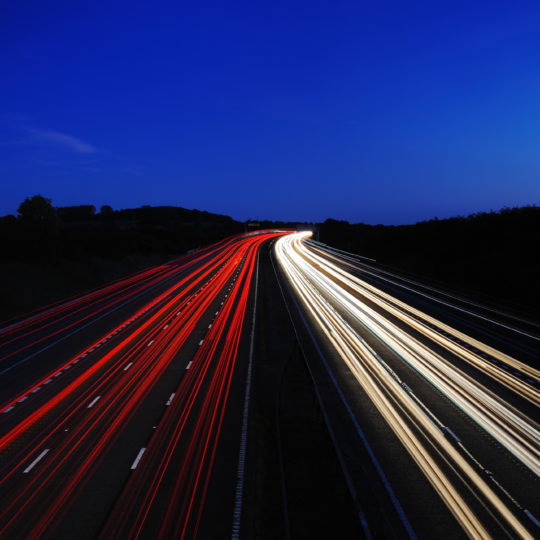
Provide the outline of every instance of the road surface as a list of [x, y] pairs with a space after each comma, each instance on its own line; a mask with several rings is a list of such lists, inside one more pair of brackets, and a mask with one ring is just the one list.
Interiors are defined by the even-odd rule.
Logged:
[[[349, 480], [351, 495], [357, 500], [366, 537], [378, 532], [377, 515], [362, 514], [363, 483], [366, 477], [382, 486], [375, 495], [396, 536], [413, 537], [451, 537], [462, 535], [474, 538], [505, 537], [533, 538], [539, 534], [540, 428], [537, 421], [540, 401], [540, 373], [537, 368], [539, 337], [531, 332], [534, 323], [514, 327], [510, 319], [441, 293], [380, 270], [372, 263], [308, 240], [309, 232], [284, 237], [276, 242], [276, 258], [283, 273], [281, 285], [314, 379]], [[503, 343], [504, 350], [494, 347]]]
[[0, 419], [0, 537], [101, 538], [186, 538], [231, 535], [241, 469], [241, 447], [252, 314], [254, 307], [258, 251], [265, 242], [284, 233], [270, 232], [237, 237], [29, 316], [0, 330], [0, 368], [2, 372]]

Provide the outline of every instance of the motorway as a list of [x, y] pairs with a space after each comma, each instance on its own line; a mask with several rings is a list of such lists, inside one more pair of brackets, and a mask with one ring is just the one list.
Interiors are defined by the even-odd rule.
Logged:
[[[508, 315], [385, 270], [370, 261], [312, 241], [308, 232], [283, 237], [276, 242], [275, 257], [280, 269], [282, 291], [337, 451], [366, 537], [380, 536], [386, 523], [384, 533], [396, 537], [535, 538], [540, 534], [539, 516], [540, 432], [538, 409], [540, 402], [539, 340], [537, 323]], [[375, 498], [383, 515], [366, 510], [369, 500]], [[374, 486], [368, 493], [365, 484]]]
[[247, 419], [247, 389], [252, 333], [251, 318], [255, 308], [259, 251], [262, 245], [284, 232], [271, 231], [235, 237], [186, 256], [52, 306], [0, 328], [0, 538], [181, 538], [229, 536], [239, 526]]
[[[272, 439], [259, 438], [262, 411], [273, 411], [292, 343], [296, 340], [338, 464], [347, 498], [347, 524], [333, 526], [343, 536], [406, 538], [533, 538], [539, 536], [540, 388], [538, 325], [395, 273], [371, 261], [310, 240], [309, 234], [268, 231], [238, 236], [22, 317], [0, 328], [0, 538], [245, 538], [260, 529], [261, 515], [269, 511], [277, 521], [279, 504], [259, 493], [255, 482], [269, 463], [261, 463], [255, 447]], [[274, 467], [275, 481], [264, 480], [276, 498], [293, 487], [283, 484], [284, 471]], [[259, 257], [263, 248], [263, 297], [272, 300], [258, 307]], [[312, 490], [323, 475], [330, 486], [337, 475], [330, 468], [312, 476]], [[289, 507], [293, 521], [310, 510]], [[259, 408], [264, 393], [268, 393], [270, 409]], [[255, 396], [255, 414], [250, 414], [250, 394]], [[331, 523], [333, 515], [317, 517]]]

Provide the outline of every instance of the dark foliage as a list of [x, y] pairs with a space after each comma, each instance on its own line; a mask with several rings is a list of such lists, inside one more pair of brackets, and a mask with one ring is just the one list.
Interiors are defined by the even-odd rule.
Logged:
[[[503, 301], [518, 309], [537, 315], [540, 302], [540, 207], [529, 206], [442, 220], [435, 219], [411, 225], [392, 226], [356, 224], [330, 219], [319, 225], [320, 240], [330, 245], [376, 259], [379, 263], [391, 266], [433, 282], [440, 282], [475, 296], [484, 295], [496, 303]], [[227, 216], [170, 206], [137, 208], [116, 211], [106, 204], [97, 212], [93, 205], [85, 205], [55, 208], [49, 199], [38, 195], [25, 199], [18, 209], [19, 216], [0, 217], [0, 263], [64, 270], [71, 264], [84, 264], [97, 259], [122, 263], [131, 256], [164, 261], [198, 247], [207, 245], [244, 230], [245, 225]], [[268, 228], [296, 228], [297, 223], [262, 221], [247, 223], [247, 231]], [[83, 286], [93, 286], [112, 277], [105, 274], [98, 280], [89, 275]], [[129, 271], [137, 269], [131, 265]]]
[[109, 206], [103, 206], [97, 214], [94, 206], [88, 205], [54, 208], [49, 199], [37, 195], [24, 201], [19, 208], [19, 217], [9, 215], [0, 219], [0, 321], [100, 285], [149, 266], [165, 262], [192, 249], [214, 243], [226, 237], [243, 231], [244, 225], [225, 216], [173, 207], [152, 207], [115, 211]]
[[56, 264], [64, 260], [82, 261], [95, 257], [118, 259], [133, 254], [174, 256], [200, 246], [207, 245], [243, 230], [243, 225], [226, 216], [175, 207], [146, 207], [116, 211], [109, 206], [103, 206], [97, 215], [93, 205], [85, 205], [54, 208], [49, 199], [37, 195], [22, 202], [19, 208], [19, 217], [7, 216], [0, 218], [0, 238], [3, 260]]
[[491, 297], [496, 302], [504, 301], [517, 308], [523, 308], [537, 316], [540, 303], [540, 206], [527, 206], [518, 208], [505, 208], [497, 212], [481, 213], [441, 220], [433, 219], [412, 225], [394, 226], [355, 224], [329, 219], [320, 225], [320, 240], [325, 243], [375, 259], [379, 262], [428, 279], [448, 284], [456, 288]]

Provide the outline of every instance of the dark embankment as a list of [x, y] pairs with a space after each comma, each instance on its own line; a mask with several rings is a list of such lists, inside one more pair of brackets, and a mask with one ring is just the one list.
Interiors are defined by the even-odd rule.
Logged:
[[7, 216], [0, 218], [0, 322], [18, 315], [119, 278], [147, 267], [167, 261], [198, 247], [207, 245], [243, 231], [244, 225], [227, 216], [176, 207], [145, 207], [115, 211], [105, 205], [98, 214], [92, 205], [54, 208], [49, 200], [37, 195], [24, 201], [19, 208], [19, 217]]
[[461, 291], [469, 296], [505, 306], [516, 311], [538, 317], [538, 307], [540, 303], [540, 206], [527, 206], [519, 208], [505, 208], [497, 212], [481, 213], [441, 220], [435, 219], [411, 225], [393, 226], [355, 224], [329, 219], [320, 225], [320, 240], [324, 243], [374, 259], [378, 262]]

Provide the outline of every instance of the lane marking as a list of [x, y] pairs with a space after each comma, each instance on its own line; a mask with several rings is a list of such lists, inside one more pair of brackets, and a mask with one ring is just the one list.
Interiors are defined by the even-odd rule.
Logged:
[[190, 369], [191, 366], [193, 361], [190, 361], [187, 366], [186, 369], [186, 370]]
[[199, 346], [201, 346], [204, 340], [203, 339], [199, 342]]
[[172, 393], [170, 397], [169, 396], [169, 400], [166, 402], [166, 406], [169, 406], [171, 403], [175, 395], [175, 393]]
[[99, 400], [101, 396], [97, 396], [88, 406], [87, 408], [89, 408], [93, 407], [94, 404]]
[[166, 324], [163, 328], [163, 330], [167, 329], [169, 325], [170, 324]]
[[[539, 341], [540, 337], [518, 329], [470, 310], [461, 307], [428, 294], [390, 279], [364, 269], [363, 271], [377, 278], [388, 282], [419, 295], [454, 309], [517, 333], [518, 333], [534, 340]], [[450, 298], [481, 309], [485, 309], [489, 311], [512, 319], [531, 324], [531, 322], [520, 318], [517, 318], [511, 314], [495, 310], [487, 306], [472, 302], [466, 299], [434, 288], [429, 286], [386, 271], [365, 265], [372, 270], [383, 273], [431, 291], [441, 294], [447, 298]]]
[[34, 466], [49, 452], [49, 449], [46, 449], [42, 451], [42, 453], [22, 472], [25, 473], [25, 474], [31, 471]]
[[540, 527], [540, 522], [528, 509], [524, 509], [524, 512], [531, 521], [538, 527]]
[[152, 339], [147, 345], [147, 347], [149, 347], [153, 344], [154, 340]]
[[[416, 535], [378, 460], [356, 418], [322, 352], [308, 324], [296, 299], [295, 292], [290, 286], [289, 295], [316, 350], [320, 359], [334, 386], [364, 446], [395, 509], [410, 539], [417, 540]], [[317, 382], [311, 373], [309, 363], [306, 362], [312, 380], [313, 380], [316, 396], [335, 447], [350, 491], [353, 498], [357, 501], [356, 490], [350, 479], [345, 462], [340, 459], [341, 453], [335, 439], [335, 435], [324, 405]], [[297, 328], [295, 324], [273, 261], [272, 262], [275, 275], [298, 342], [303, 355], [307, 358], [303, 349]], [[372, 536], [367, 525], [367, 521], [361, 520], [362, 526], [366, 527], [365, 532]]]
[[17, 401], [17, 403], [22, 403], [24, 401], [29, 397], [27, 396], [23, 396], [22, 398]]
[[40, 387], [42, 386], [38, 386], [38, 387], [31, 391], [31, 393], [35, 393], [42, 388]]
[[10, 407], [4, 410], [3, 413], [7, 413], [14, 409], [14, 406], [10, 406]]
[[[116, 311], [145, 294], [146, 294], [151, 290], [159, 286], [159, 284], [157, 284], [144, 291], [132, 297], [88, 322], [82, 326], [76, 328], [71, 332], [61, 337], [55, 341], [22, 359], [8, 367], [0, 371], [0, 375], [2, 375], [33, 358], [84, 329]], [[122, 329], [136, 319], [132, 319], [119, 328]], [[154, 307], [155, 306], [149, 306], [146, 311]], [[91, 352], [93, 348], [87, 351], [87, 353]]]
[[133, 362], [128, 363], [126, 366], [125, 366], [123, 370], [126, 371], [132, 366]]
[[[350, 493], [354, 502], [358, 516], [366, 538], [371, 539], [373, 538], [366, 518], [358, 501], [356, 489], [350, 477], [348, 469], [338, 444], [324, 404], [319, 389], [318, 384], [312, 372], [299, 337], [296, 322], [293, 318], [282, 284], [274, 263], [274, 259], [271, 256], [271, 260], [274, 271], [283, 299], [287, 311], [302, 354], [314, 386], [314, 390], [326, 425], [334, 447]], [[287, 295], [295, 306], [314, 345], [319, 355], [321, 360], [339, 393], [343, 403], [347, 409], [360, 436], [363, 437], [363, 433], [360, 432], [352, 413], [348, 408], [348, 404], [344, 399], [343, 395], [326, 363], [318, 344], [315, 340], [300, 308], [295, 297], [295, 292], [291, 286]], [[407, 529], [408, 521], [405, 520], [404, 524], [409, 536], [411, 540], [416, 538], [412, 529]], [[281, 277], [286, 283], [287, 273], [283, 267]], [[365, 448], [371, 456], [370, 449], [366, 441], [363, 440]], [[279, 255], [277, 245], [274, 249], [276, 257], [279, 259]], [[395, 508], [400, 516], [402, 517], [399, 511], [401, 508], [398, 504]], [[380, 477], [384, 484], [386, 479], [383, 473]], [[373, 464], [377, 467], [378, 463], [372, 459]], [[388, 493], [393, 500], [391, 489]]]
[[239, 455], [236, 479], [235, 499], [233, 513], [232, 540], [238, 540], [240, 536], [240, 530], [242, 510], [245, 470], [245, 461], [247, 442], [247, 437], [249, 414], [249, 406], [251, 387], [251, 381], [252, 365], [254, 346], [254, 337], [256, 318], [256, 311], [258, 288], [259, 252], [257, 252], [254, 299], [251, 335], [247, 376], [246, 381], [242, 426]]
[[139, 452], [131, 467], [131, 470], [137, 469], [136, 468], [144, 453], [146, 449], [144, 446]]
[[43, 385], [49, 384], [52, 380], [50, 377], [48, 380], [44, 381]]

